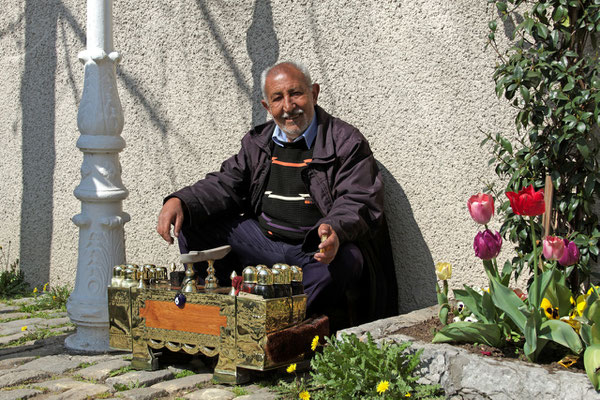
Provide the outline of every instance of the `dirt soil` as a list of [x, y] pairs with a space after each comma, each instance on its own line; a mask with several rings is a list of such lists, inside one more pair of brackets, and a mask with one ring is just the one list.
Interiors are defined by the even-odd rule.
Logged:
[[[452, 345], [465, 349], [470, 352], [485, 357], [491, 357], [495, 359], [510, 360], [517, 360], [530, 363], [523, 353], [523, 342], [519, 342], [507, 341], [505, 346], [500, 348], [479, 344], [478, 345], [453, 342]], [[396, 333], [398, 333], [412, 337], [422, 342], [431, 343], [435, 333], [442, 328], [442, 326], [437, 316], [420, 323], [409, 327], [399, 329]], [[551, 349], [547, 347], [554, 345], [549, 342], [543, 352], [543, 356], [535, 364], [540, 366], [552, 373], [559, 370], [563, 371], [567, 369], [557, 362], [569, 352], [561, 346], [557, 346]], [[566, 370], [573, 372], [585, 374], [583, 362], [583, 356], [573, 365]]]

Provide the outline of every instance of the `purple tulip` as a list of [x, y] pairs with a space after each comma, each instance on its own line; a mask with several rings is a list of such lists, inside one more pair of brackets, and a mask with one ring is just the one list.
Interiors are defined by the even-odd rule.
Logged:
[[475, 251], [475, 255], [479, 258], [483, 260], [489, 260], [497, 257], [501, 249], [502, 243], [502, 239], [501, 235], [497, 231], [494, 235], [491, 230], [485, 230], [485, 231], [477, 233], [474, 240], [473, 247]]
[[577, 246], [574, 242], [564, 239], [565, 249], [562, 256], [558, 261], [560, 265], [565, 266], [569, 266], [574, 264], [578, 262], [580, 257], [580, 253]]

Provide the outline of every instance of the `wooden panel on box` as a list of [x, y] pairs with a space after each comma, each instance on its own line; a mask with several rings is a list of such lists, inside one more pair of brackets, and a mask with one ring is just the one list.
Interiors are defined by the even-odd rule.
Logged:
[[227, 317], [220, 314], [221, 307], [186, 303], [184, 307], [180, 308], [172, 302], [167, 302], [151, 300], [145, 300], [145, 307], [140, 307], [139, 312], [140, 317], [145, 318], [145, 326], [151, 328], [175, 330], [219, 336], [221, 332], [221, 327], [227, 326]]

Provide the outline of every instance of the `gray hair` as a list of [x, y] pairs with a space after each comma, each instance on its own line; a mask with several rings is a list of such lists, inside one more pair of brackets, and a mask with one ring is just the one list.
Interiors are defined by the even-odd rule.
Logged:
[[261, 89], [262, 95], [264, 100], [268, 102], [265, 89], [267, 75], [275, 68], [283, 64], [287, 64], [291, 65], [300, 71], [304, 75], [306, 82], [309, 87], [312, 85], [312, 82], [310, 74], [307, 68], [302, 64], [298, 62], [289, 61], [285, 61], [271, 66], [262, 71], [261, 76]]

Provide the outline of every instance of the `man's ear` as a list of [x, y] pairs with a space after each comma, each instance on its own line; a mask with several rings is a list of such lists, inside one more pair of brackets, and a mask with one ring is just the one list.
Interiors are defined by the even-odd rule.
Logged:
[[320, 87], [319, 84], [315, 83], [312, 86], [312, 90], [313, 100], [316, 105], [318, 97], [320, 91]]
[[262, 105], [269, 114], [270, 114], [270, 111], [268, 103], [264, 100], [261, 100], [261, 103]]

